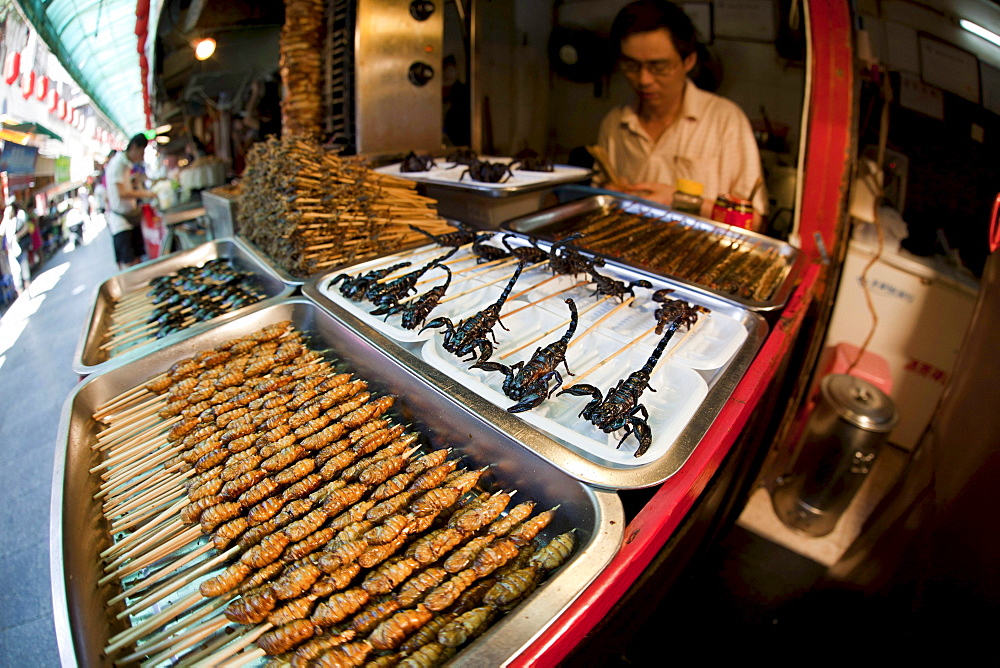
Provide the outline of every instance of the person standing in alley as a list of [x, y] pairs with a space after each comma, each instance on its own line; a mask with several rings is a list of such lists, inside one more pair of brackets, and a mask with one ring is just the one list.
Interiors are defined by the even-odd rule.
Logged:
[[138, 199], [155, 199], [155, 193], [133, 185], [132, 174], [132, 166], [141, 163], [148, 141], [143, 134], [137, 134], [130, 139], [125, 151], [116, 153], [111, 159], [106, 168], [108, 205], [107, 222], [113, 236], [115, 256], [120, 269], [131, 266], [139, 262], [145, 252], [141, 229], [141, 216]]

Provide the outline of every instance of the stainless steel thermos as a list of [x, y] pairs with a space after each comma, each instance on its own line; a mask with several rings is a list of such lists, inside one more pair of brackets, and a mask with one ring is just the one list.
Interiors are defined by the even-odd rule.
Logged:
[[879, 451], [898, 419], [892, 400], [876, 387], [865, 380], [844, 374], [830, 374], [821, 380], [821, 395], [796, 448], [797, 454], [789, 472], [781, 477], [772, 493], [772, 505], [777, 515], [786, 525], [808, 535], [818, 537], [830, 533], [852, 500], [874, 464]]

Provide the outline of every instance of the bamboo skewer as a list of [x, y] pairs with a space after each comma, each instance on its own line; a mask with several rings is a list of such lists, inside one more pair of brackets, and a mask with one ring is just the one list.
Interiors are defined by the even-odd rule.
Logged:
[[620, 310], [630, 306], [634, 301], [636, 297], [630, 297], [594, 322], [594, 323], [568, 343], [567, 350], [580, 342], [583, 338], [589, 334]]
[[[168, 650], [172, 653], [162, 658], [162, 661], [178, 653], [188, 646], [185, 642], [192, 637], [196, 643], [232, 622], [222, 616], [221, 620], [214, 620], [210, 623], [187, 632], [167, 637], [157, 642], [144, 644], [140, 650], [120, 659], [115, 663], [126, 664], [148, 656], [154, 656], [164, 650]], [[158, 662], [150, 658], [150, 662], [153, 666]]]
[[119, 618], [123, 618], [127, 614], [133, 614], [146, 608], [176, 591], [193, 582], [239, 552], [239, 547], [234, 547], [201, 564], [189, 573], [183, 574], [177, 579], [173, 579], [162, 583], [155, 589], [149, 592], [129, 607]]
[[254, 641], [259, 637], [274, 627], [269, 623], [264, 623], [238, 639], [232, 645], [228, 645], [219, 651], [208, 656], [195, 658], [191, 659], [198, 668], [218, 666], [224, 661]]
[[638, 343], [647, 336], [655, 331], [655, 326], [650, 328], [631, 341], [620, 348], [604, 359], [585, 371], [575, 375], [573, 382], [568, 385], [564, 385], [562, 389], [564, 391], [579, 383], [580, 380], [601, 368], [613, 359], [632, 347]]
[[113, 654], [122, 648], [144, 636], [150, 631], [159, 627], [188, 611], [192, 604], [203, 598], [199, 592], [194, 592], [186, 598], [170, 606], [140, 623], [114, 636], [110, 640], [104, 652], [109, 655]]
[[[443, 304], [458, 298], [492, 285], [508, 280], [513, 276], [513, 272], [511, 272], [491, 281], [482, 284], [474, 288], [443, 298], [438, 304]], [[522, 272], [530, 270], [539, 267], [546, 262], [541, 262], [525, 267]]]
[[516, 309], [501, 315], [501, 318], [508, 317], [542, 302], [553, 297], [560, 295], [587, 284], [587, 281], [581, 281], [576, 284], [556, 292], [548, 295]]
[[124, 665], [129, 664], [147, 655], [149, 651], [160, 651], [156, 645], [170, 639], [178, 630], [191, 627], [199, 620], [218, 612], [219, 608], [229, 603], [225, 598], [212, 600], [211, 604], [201, 606], [182, 621], [157, 633], [151, 635], [144, 639], [146, 641], [141, 649], [114, 661], [118, 665]]
[[[571, 322], [571, 318], [567, 318], [558, 325], [528, 341], [516, 348], [500, 356], [501, 361], [509, 357], [539, 341], [547, 336], [564, 328]], [[592, 310], [604, 302], [612, 298], [611, 296], [606, 296], [593, 304], [578, 312], [578, 315], [582, 315]]]

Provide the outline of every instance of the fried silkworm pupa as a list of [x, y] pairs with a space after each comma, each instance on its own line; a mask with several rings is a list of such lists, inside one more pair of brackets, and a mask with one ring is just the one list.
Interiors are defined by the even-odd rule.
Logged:
[[161, 377], [155, 378], [144, 385], [146, 390], [155, 394], [161, 394], [167, 390], [175, 381], [179, 381], [183, 379], [183, 376], [179, 375], [175, 376], [169, 374]]
[[423, 605], [419, 604], [416, 608], [409, 610], [402, 610], [381, 622], [370, 634], [368, 638], [374, 649], [382, 651], [396, 648], [411, 634], [417, 629], [425, 624], [435, 615]]
[[292, 542], [296, 542], [313, 533], [322, 526], [328, 517], [327, 511], [321, 507], [311, 511], [301, 518], [292, 522], [281, 530]]
[[291, 668], [304, 668], [324, 651], [351, 641], [357, 634], [351, 630], [343, 631], [330, 631], [314, 637], [296, 649], [291, 659]]
[[436, 466], [420, 474], [414, 482], [410, 485], [409, 490], [416, 492], [430, 490], [439, 486], [447, 477], [451, 473], [458, 467], [458, 460], [452, 460]]
[[442, 664], [457, 652], [456, 648], [443, 645], [435, 641], [426, 644], [422, 646], [401, 661], [396, 668], [431, 668]]
[[518, 504], [513, 508], [504, 516], [496, 520], [487, 527], [486, 531], [497, 536], [501, 536], [506, 534], [514, 527], [528, 518], [534, 510], [535, 503], [529, 500]]
[[266, 615], [268, 622], [277, 627], [284, 625], [298, 619], [304, 619], [308, 618], [312, 609], [317, 596], [308, 594], [292, 600], [279, 608], [273, 610], [270, 614]]
[[407, 466], [406, 471], [419, 474], [444, 463], [451, 452], [451, 448], [445, 448], [432, 451], [410, 462]]
[[364, 519], [366, 514], [375, 504], [374, 500], [369, 499], [355, 503], [335, 517], [329, 524], [330, 527], [339, 530], [352, 523], [358, 522]]
[[350, 432], [347, 437], [348, 445], [354, 445], [366, 437], [389, 426], [390, 422], [389, 418], [376, 418], [368, 421]]
[[362, 583], [361, 587], [371, 594], [376, 595], [387, 594], [409, 577], [421, 565], [414, 559], [403, 556], [382, 564], [378, 569], [368, 574]]
[[403, 653], [397, 652], [396, 653], [379, 655], [365, 662], [365, 668], [394, 668], [404, 657]]
[[245, 581], [239, 587], [239, 592], [244, 593], [271, 581], [274, 578], [284, 569], [285, 564], [279, 561], [275, 561], [257, 570]]
[[249, 521], [244, 517], [237, 517], [224, 523], [217, 527], [212, 536], [213, 547], [222, 553], [231, 542], [243, 534], [247, 529], [249, 525]]
[[322, 574], [321, 570], [311, 563], [305, 562], [294, 565], [288, 569], [276, 580], [272, 583], [271, 587], [278, 599], [285, 600], [296, 598], [308, 590]]
[[265, 477], [238, 497], [237, 502], [244, 507], [250, 507], [258, 503], [272, 494], [282, 486], [272, 477]]
[[401, 608], [399, 602], [393, 598], [386, 598], [375, 602], [371, 602], [351, 619], [348, 624], [349, 628], [363, 634], [369, 633], [377, 625]]
[[425, 624], [414, 632], [407, 640], [400, 645], [399, 649], [404, 652], [411, 653], [423, 646], [431, 642], [436, 642], [437, 638], [437, 633], [441, 628], [458, 616], [456, 613], [450, 611], [437, 614]]
[[488, 544], [494, 540], [494, 536], [487, 534], [472, 539], [460, 548], [451, 553], [444, 562], [443, 566], [446, 571], [450, 573], [457, 573], [469, 567], [477, 556]]
[[404, 546], [407, 540], [407, 536], [405, 534], [398, 537], [390, 543], [370, 546], [357, 557], [357, 562], [364, 568], [373, 568], [381, 563], [386, 559]]
[[202, 595], [206, 597], [212, 597], [222, 595], [236, 588], [252, 571], [251, 567], [241, 562], [235, 562], [227, 567], [223, 572], [211, 578], [204, 580], [199, 586], [199, 590]]
[[505, 538], [500, 538], [487, 545], [476, 557], [471, 567], [479, 577], [485, 577], [518, 555], [518, 546], [510, 540]]
[[525, 521], [518, 525], [509, 533], [507, 537], [518, 546], [524, 546], [531, 542], [539, 532], [549, 525], [554, 515], [559, 506], [553, 508], [543, 512], [530, 519]]
[[373, 545], [388, 543], [397, 538], [407, 527], [412, 517], [407, 515], [395, 515], [388, 518], [381, 524], [371, 529], [364, 535], [364, 539], [368, 542]]
[[465, 537], [463, 533], [453, 528], [445, 527], [420, 538], [409, 547], [405, 555], [412, 557], [422, 564], [428, 564], [438, 560], [442, 556], [461, 543]]
[[199, 426], [200, 422], [199, 418], [195, 417], [188, 417], [183, 420], [172, 427], [167, 436], [168, 440], [175, 441], [181, 438], [192, 431]]
[[217, 495], [203, 497], [185, 506], [181, 509], [180, 516], [181, 521], [186, 524], [192, 524], [197, 522], [202, 513], [208, 508], [223, 501], [222, 497]]
[[429, 592], [423, 600], [424, 604], [430, 609], [436, 612], [447, 608], [479, 577], [475, 570], [470, 568], [453, 576]]
[[282, 553], [289, 542], [289, 538], [282, 533], [278, 532], [266, 535], [255, 545], [241, 555], [240, 561], [254, 568], [261, 568], [275, 561]]
[[486, 579], [475, 582], [461, 594], [449, 610], [458, 614], [462, 614], [472, 609], [483, 605], [483, 599], [485, 595], [496, 582], [495, 578], [491, 577]]
[[409, 508], [412, 513], [419, 517], [437, 513], [455, 504], [464, 492], [460, 489], [452, 487], [447, 487], [443, 488], [438, 488], [427, 491], [410, 503]]
[[314, 636], [316, 629], [315, 625], [310, 621], [300, 619], [262, 634], [256, 641], [257, 646], [267, 654], [272, 656], [286, 652]]
[[366, 640], [361, 640], [340, 645], [330, 648], [314, 660], [313, 665], [317, 668], [342, 668], [346, 666], [361, 666], [372, 651], [372, 644]]
[[228, 482], [233, 480], [243, 474], [253, 470], [263, 459], [260, 455], [255, 454], [227, 465], [220, 473], [220, 477]]
[[323, 576], [310, 588], [310, 594], [320, 597], [328, 596], [334, 592], [341, 591], [347, 588], [360, 571], [361, 567], [355, 561], [338, 568], [331, 573]]
[[320, 529], [291, 545], [286, 550], [282, 557], [286, 561], [295, 561], [301, 559], [317, 550], [330, 540], [337, 532], [331, 528], [326, 528]]
[[446, 482], [446, 486], [458, 489], [463, 494], [472, 491], [488, 467], [485, 467], [481, 469], [473, 471], [469, 471], [457, 476]]
[[205, 481], [196, 486], [192, 487], [188, 492], [188, 499], [193, 502], [205, 497], [219, 495], [221, 490], [225, 483], [221, 478], [216, 477]]
[[363, 589], [356, 587], [332, 595], [326, 600], [317, 605], [310, 618], [314, 623], [325, 627], [332, 626], [349, 617], [362, 608], [370, 599], [370, 595]]
[[[273, 443], [259, 443], [259, 454], [264, 459], [270, 458], [285, 449], [296, 444], [296, 437], [292, 433], [276, 439]], [[263, 441], [263, 436], [257, 439], [258, 442]]]
[[575, 545], [575, 540], [574, 536], [575, 530], [556, 536], [533, 555], [530, 561], [531, 564], [535, 564], [544, 570], [550, 572], [558, 568], [562, 565], [572, 552]]
[[496, 613], [496, 608], [486, 605], [474, 609], [460, 615], [441, 629], [438, 633], [438, 642], [449, 647], [458, 647], [482, 633], [489, 625]]
[[272, 496], [263, 500], [249, 510], [247, 516], [251, 523], [255, 524], [259, 524], [271, 518], [279, 512], [284, 505], [285, 501], [281, 496]]
[[379, 416], [392, 407], [396, 398], [392, 395], [386, 395], [359, 407], [344, 415], [340, 420], [349, 428], [355, 428], [363, 424], [368, 420]]
[[207, 534], [212, 532], [219, 525], [238, 516], [242, 510], [242, 506], [236, 502], [228, 502], [224, 501], [205, 509], [200, 515], [199, 521], [202, 531]]
[[[406, 428], [404, 425], [393, 425], [382, 430], [378, 430], [364, 437], [352, 446], [355, 451], [362, 455], [374, 453], [387, 444], [391, 444], [391, 452], [400, 453], [406, 449], [409, 443], [415, 442], [419, 436], [415, 434], [406, 435], [407, 440], [400, 443], [393, 442], [403, 435]], [[399, 472], [397, 468], [393, 473]]]
[[247, 625], [256, 624], [264, 620], [275, 606], [278, 601], [268, 585], [245, 593], [228, 604], [224, 613], [227, 619], [237, 623]]
[[414, 480], [417, 475], [415, 472], [409, 472], [405, 471], [397, 474], [377, 487], [370, 497], [373, 501], [383, 501], [400, 493]]
[[535, 564], [513, 571], [502, 576], [490, 588], [483, 597], [483, 603], [503, 609], [519, 601], [533, 591], [540, 579], [539, 567]]
[[322, 506], [331, 516], [335, 516], [342, 512], [353, 504], [361, 500], [368, 488], [364, 485], [355, 483], [333, 491], [323, 500]]
[[301, 498], [306, 497], [322, 485], [324, 481], [322, 477], [317, 473], [313, 473], [306, 476], [285, 489], [281, 494], [281, 498], [286, 502]]

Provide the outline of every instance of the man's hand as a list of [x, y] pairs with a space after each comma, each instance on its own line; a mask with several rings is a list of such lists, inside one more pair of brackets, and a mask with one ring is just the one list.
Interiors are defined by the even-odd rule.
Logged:
[[666, 184], [645, 182], [643, 183], [620, 183], [607, 185], [606, 188], [662, 204], [671, 205], [675, 189], [673, 186]]

